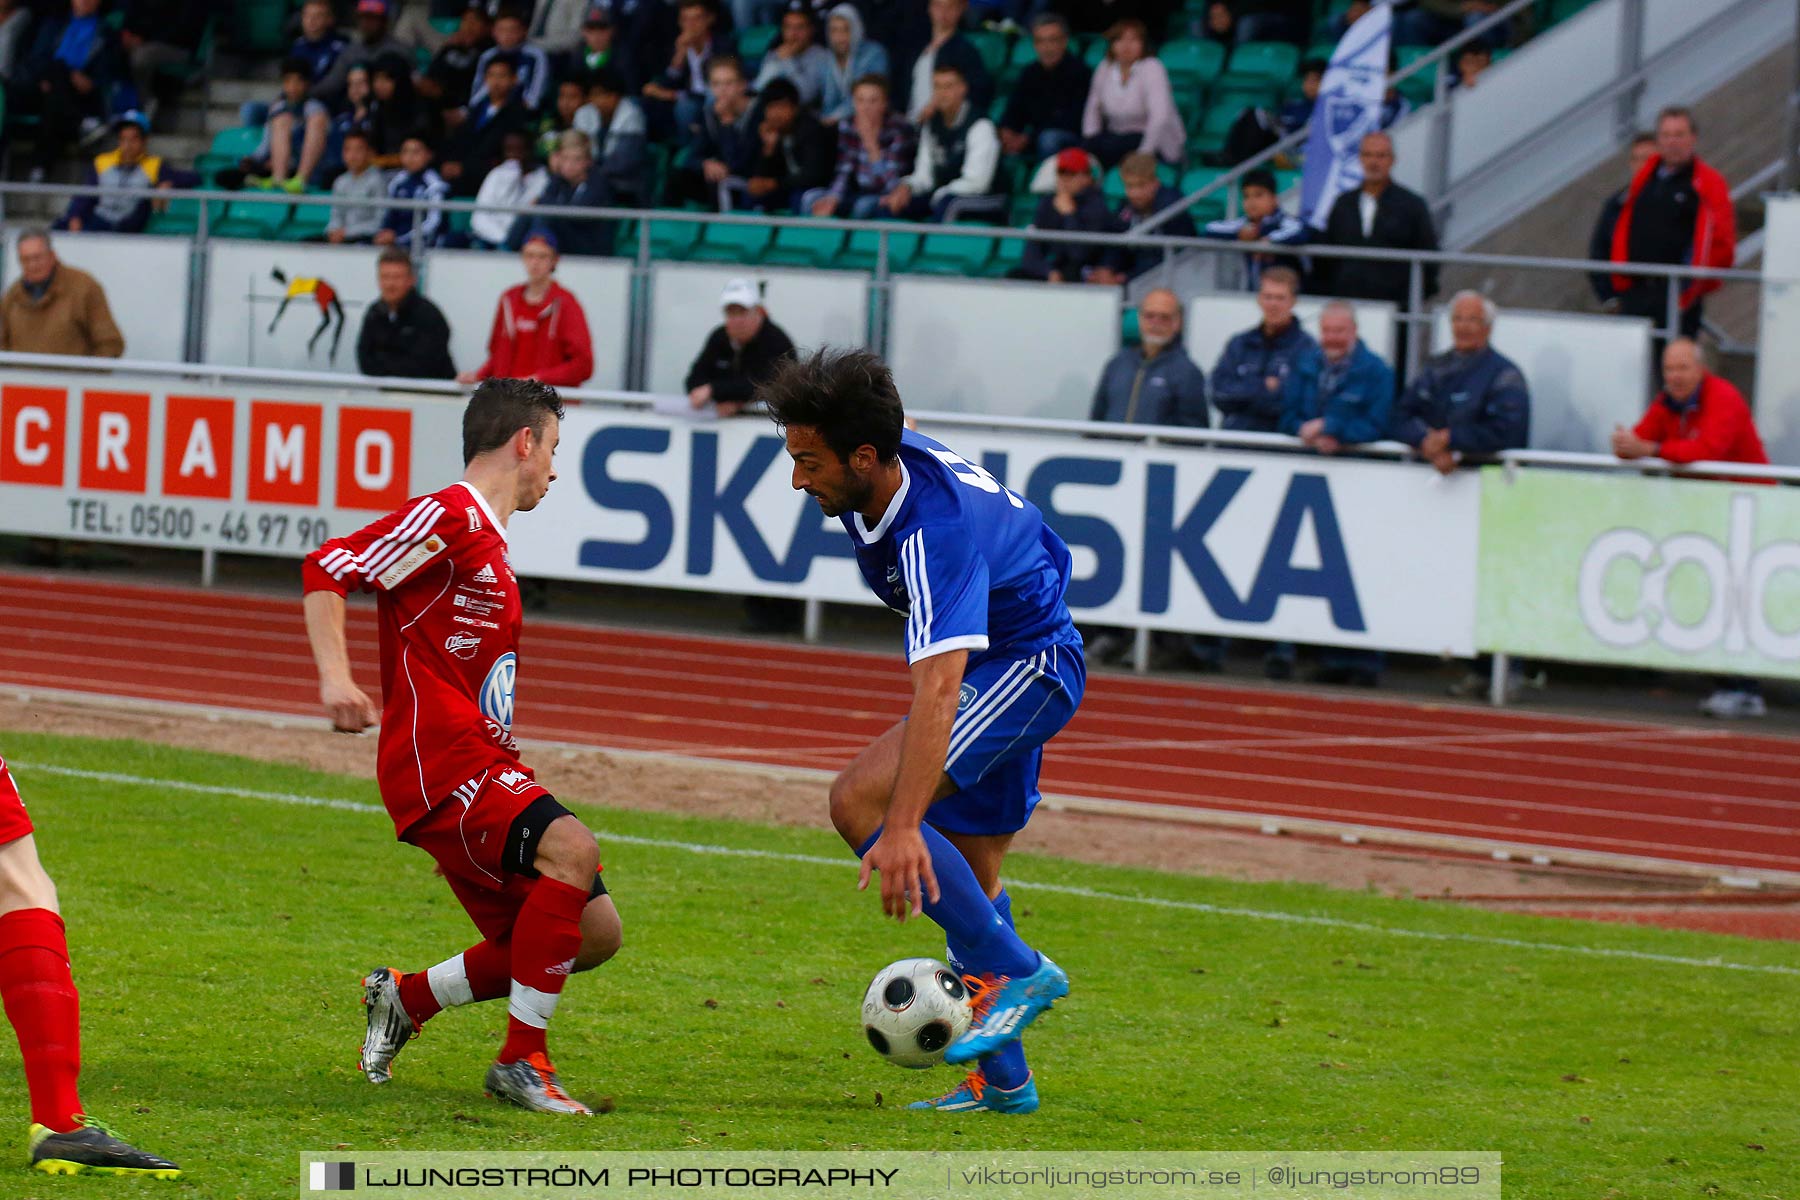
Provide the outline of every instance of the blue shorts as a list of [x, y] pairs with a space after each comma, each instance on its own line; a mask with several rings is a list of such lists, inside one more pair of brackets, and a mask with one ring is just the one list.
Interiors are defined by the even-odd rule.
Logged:
[[1085, 690], [1085, 663], [1080, 644], [1055, 644], [1023, 659], [995, 658], [977, 664], [965, 673], [944, 771], [960, 789], [929, 807], [925, 821], [942, 831], [975, 835], [1011, 834], [1024, 827], [1040, 797], [1038, 784], [1043, 746], [1073, 717]]

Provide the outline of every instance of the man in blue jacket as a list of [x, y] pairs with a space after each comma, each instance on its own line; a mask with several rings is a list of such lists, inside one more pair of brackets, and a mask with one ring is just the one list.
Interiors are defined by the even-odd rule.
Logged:
[[1490, 345], [1496, 310], [1491, 300], [1474, 291], [1458, 292], [1450, 307], [1452, 349], [1428, 359], [1397, 401], [1390, 436], [1413, 447], [1443, 475], [1454, 470], [1460, 457], [1489, 457], [1502, 450], [1526, 447], [1529, 438], [1530, 396], [1520, 368]]
[[1278, 432], [1283, 413], [1285, 383], [1302, 355], [1319, 347], [1292, 314], [1299, 290], [1299, 276], [1291, 267], [1275, 266], [1264, 270], [1257, 292], [1257, 302], [1264, 319], [1256, 326], [1230, 338], [1212, 374], [1212, 402], [1221, 415], [1221, 428], [1235, 431]]
[[[1321, 454], [1335, 454], [1345, 446], [1376, 441], [1385, 435], [1394, 401], [1395, 380], [1392, 369], [1358, 338], [1354, 307], [1343, 300], [1326, 304], [1319, 317], [1318, 347], [1301, 355], [1285, 384], [1281, 431], [1299, 437], [1306, 445]], [[1367, 687], [1377, 687], [1386, 661], [1382, 651], [1331, 648], [1324, 651], [1313, 681]]]

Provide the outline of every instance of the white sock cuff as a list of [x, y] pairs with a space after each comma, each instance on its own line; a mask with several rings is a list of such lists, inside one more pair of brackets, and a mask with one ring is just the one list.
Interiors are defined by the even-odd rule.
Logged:
[[474, 1000], [472, 988], [466, 973], [463, 954], [459, 953], [452, 958], [429, 968], [427, 974], [429, 987], [440, 1006], [445, 1008], [472, 1004]]
[[545, 1029], [556, 1008], [560, 993], [543, 992], [512, 980], [508, 1011], [510, 1016], [533, 1028]]

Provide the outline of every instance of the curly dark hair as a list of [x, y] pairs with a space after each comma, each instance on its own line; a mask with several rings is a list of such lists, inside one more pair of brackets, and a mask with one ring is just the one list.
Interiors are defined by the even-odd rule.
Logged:
[[898, 454], [904, 420], [903, 408], [889, 368], [878, 355], [868, 350], [823, 348], [809, 356], [786, 361], [759, 387], [757, 396], [779, 428], [795, 426], [815, 428], [826, 445], [845, 463], [860, 446], [871, 445], [881, 462], [892, 462]]
[[465, 465], [480, 455], [504, 445], [520, 428], [529, 427], [535, 436], [543, 436], [548, 417], [554, 416], [560, 421], [564, 415], [564, 408], [556, 389], [539, 381], [510, 378], [490, 378], [481, 383], [470, 398], [463, 416], [463, 448]]

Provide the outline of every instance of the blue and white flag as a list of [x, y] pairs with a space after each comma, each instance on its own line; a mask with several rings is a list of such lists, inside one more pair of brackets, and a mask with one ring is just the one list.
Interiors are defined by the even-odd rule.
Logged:
[[1302, 181], [1301, 215], [1311, 227], [1324, 228], [1336, 197], [1362, 184], [1359, 148], [1363, 136], [1380, 128], [1389, 58], [1392, 11], [1386, 0], [1380, 0], [1348, 29], [1332, 53], [1312, 115]]

